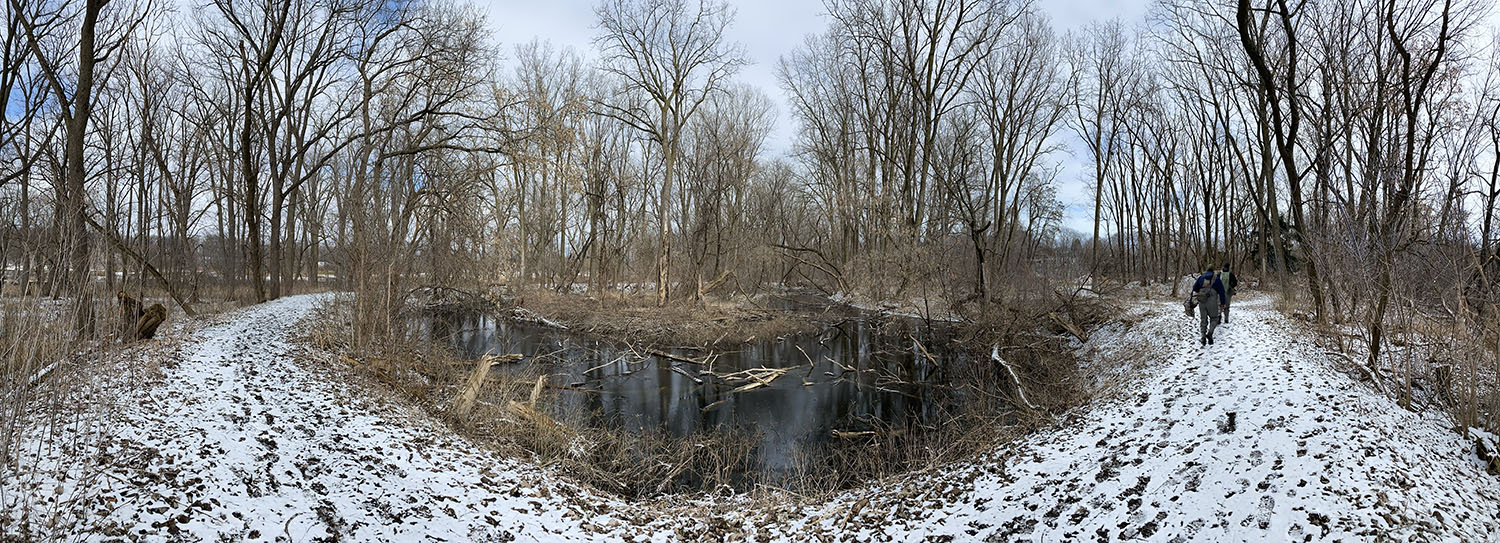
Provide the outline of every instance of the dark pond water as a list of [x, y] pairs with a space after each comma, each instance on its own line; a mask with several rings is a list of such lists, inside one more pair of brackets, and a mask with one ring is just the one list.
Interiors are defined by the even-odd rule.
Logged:
[[549, 413], [571, 423], [602, 425], [634, 432], [660, 431], [679, 438], [700, 432], [731, 430], [743, 431], [759, 440], [753, 453], [762, 473], [771, 477], [795, 471], [804, 455], [852, 441], [847, 433], [874, 431], [904, 431], [936, 424], [943, 410], [961, 399], [948, 382], [947, 368], [965, 357], [940, 347], [947, 341], [916, 324], [880, 327], [869, 321], [851, 320], [814, 334], [757, 340], [724, 350], [663, 349], [674, 356], [703, 362], [693, 363], [649, 353], [644, 348], [535, 324], [519, 323], [478, 314], [443, 314], [432, 321], [433, 339], [448, 342], [457, 352], [474, 359], [486, 354], [523, 354], [522, 364], [497, 366], [496, 371], [513, 371], [529, 362], [540, 366], [552, 384], [567, 386], [552, 396]]

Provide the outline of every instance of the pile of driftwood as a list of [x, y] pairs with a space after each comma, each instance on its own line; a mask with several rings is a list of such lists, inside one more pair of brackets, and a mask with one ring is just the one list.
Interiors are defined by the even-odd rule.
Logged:
[[705, 412], [712, 410], [727, 401], [731, 395], [769, 386], [773, 382], [790, 372], [803, 366], [793, 366], [781, 368], [769, 368], [765, 367], [751, 368], [728, 373], [719, 373], [709, 372], [722, 382], [738, 386], [728, 392], [725, 397], [702, 407], [700, 411]]
[[164, 321], [166, 316], [166, 309], [161, 303], [154, 304], [147, 308], [143, 308], [142, 302], [122, 290], [116, 294], [121, 308], [121, 319], [119, 335], [124, 341], [131, 341], [154, 338], [155, 332]]
[[738, 384], [737, 388], [731, 390], [730, 393], [738, 393], [768, 386], [774, 381], [792, 370], [802, 366], [794, 366], [790, 367], [778, 368], [757, 367], [724, 374], [715, 374], [718, 379], [730, 384]]

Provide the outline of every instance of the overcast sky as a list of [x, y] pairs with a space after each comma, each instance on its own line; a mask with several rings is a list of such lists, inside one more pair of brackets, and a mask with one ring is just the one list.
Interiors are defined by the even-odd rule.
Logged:
[[[739, 80], [759, 87], [776, 102], [779, 115], [776, 128], [768, 145], [768, 152], [779, 154], [789, 150], [795, 130], [795, 121], [787, 116], [783, 95], [775, 75], [778, 59], [800, 45], [806, 35], [822, 32], [829, 23], [821, 0], [729, 0], [738, 13], [730, 30], [732, 39], [744, 45], [751, 64], [742, 69]], [[474, 0], [487, 14], [496, 39], [500, 41], [508, 57], [513, 55], [515, 45], [538, 39], [563, 47], [571, 47], [586, 58], [595, 58], [592, 40], [596, 33], [593, 9], [598, 0]], [[1143, 20], [1148, 4], [1147, 0], [1039, 0], [1038, 4], [1050, 17], [1059, 34], [1095, 21], [1119, 17], [1128, 25]], [[1058, 179], [1060, 197], [1067, 206], [1065, 225], [1082, 232], [1090, 228], [1092, 198], [1081, 176], [1088, 171], [1078, 157], [1058, 153], [1052, 160], [1063, 163], [1064, 168]]]

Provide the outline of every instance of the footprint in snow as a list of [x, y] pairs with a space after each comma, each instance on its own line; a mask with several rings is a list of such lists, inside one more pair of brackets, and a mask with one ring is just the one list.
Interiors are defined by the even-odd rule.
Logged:
[[1275, 506], [1275, 500], [1271, 496], [1267, 495], [1261, 497], [1258, 507], [1258, 512], [1256, 516], [1256, 522], [1258, 527], [1263, 530], [1269, 529], [1272, 512]]

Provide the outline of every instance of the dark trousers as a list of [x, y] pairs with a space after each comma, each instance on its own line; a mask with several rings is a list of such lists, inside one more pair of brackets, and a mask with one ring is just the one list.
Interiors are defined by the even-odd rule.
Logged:
[[1211, 302], [1199, 304], [1200, 328], [1200, 338], [1206, 338], [1212, 336], [1215, 329], [1220, 325], [1221, 315], [1218, 306]]

